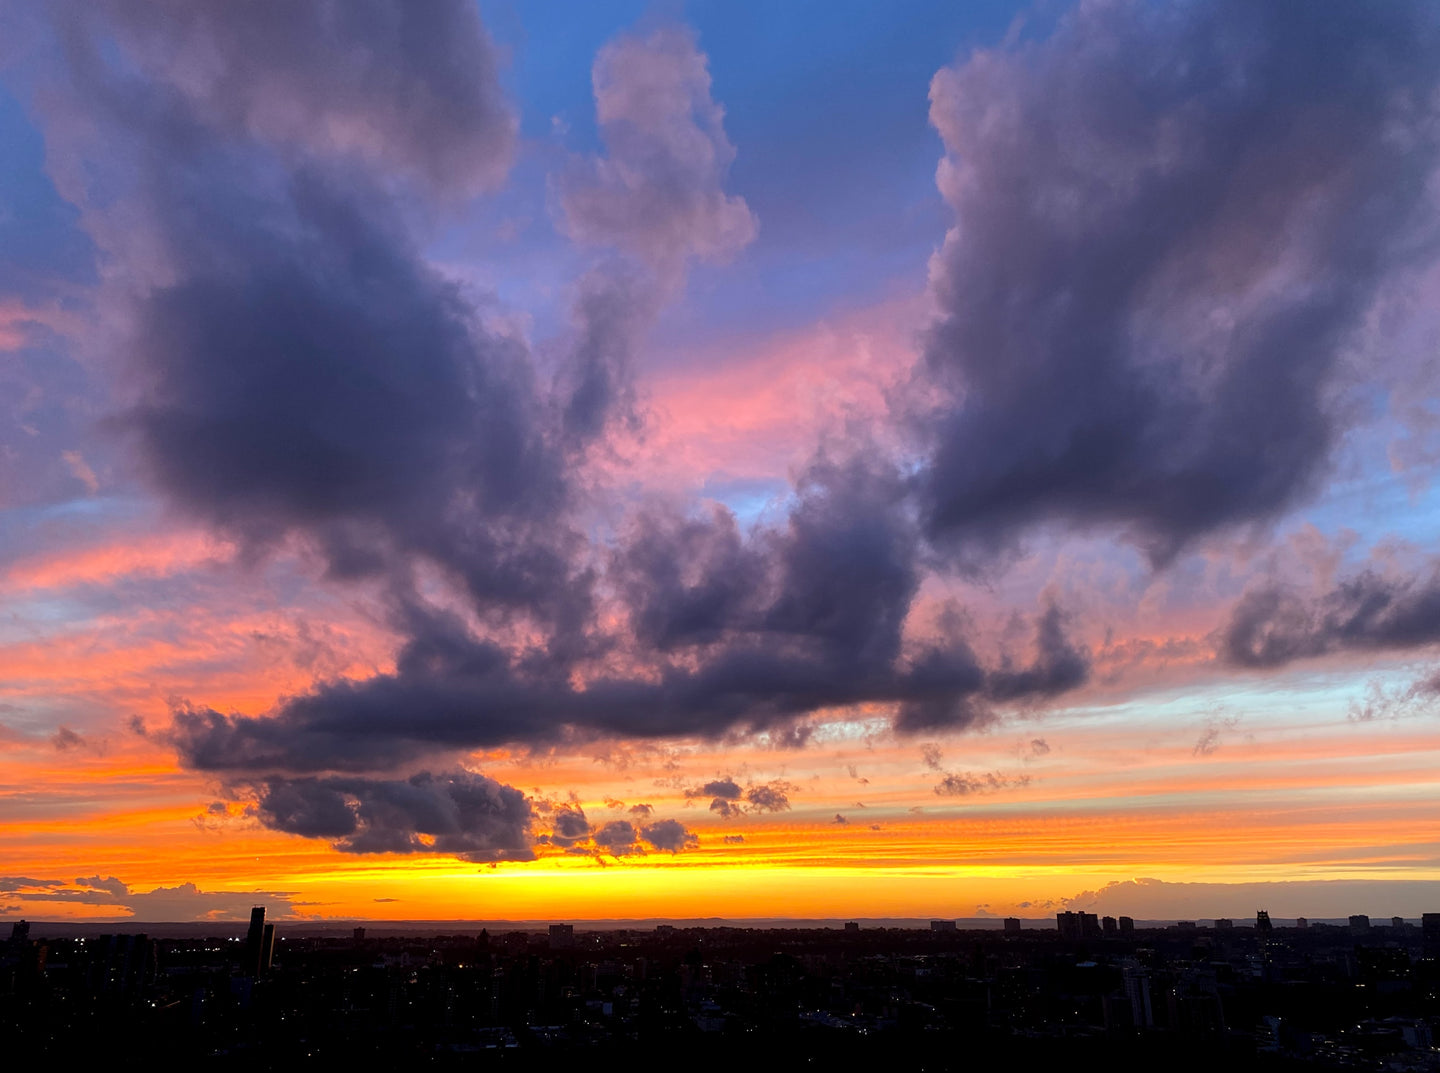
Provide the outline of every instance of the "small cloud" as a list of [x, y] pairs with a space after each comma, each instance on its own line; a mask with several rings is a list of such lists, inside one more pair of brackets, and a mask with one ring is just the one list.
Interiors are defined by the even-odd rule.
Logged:
[[652, 805], [647, 803], [638, 803], [628, 809], [629, 814], [640, 819], [645, 819], [650, 817], [653, 813], [654, 809]]
[[1031, 756], [1037, 758], [1047, 755], [1051, 752], [1051, 748], [1044, 738], [1033, 738], [1029, 744], [1029, 751]]
[[1202, 726], [1202, 730], [1192, 750], [1192, 754], [1197, 757], [1207, 757], [1212, 755], [1221, 747], [1223, 734], [1235, 730], [1239, 723], [1238, 716], [1213, 713], [1206, 716]]
[[848, 825], [848, 819], [844, 816], [842, 814], [836, 813], [832, 822], [835, 825]]
[[73, 476], [85, 486], [90, 495], [98, 494], [100, 484], [94, 472], [79, 451], [63, 451], [61, 457]]
[[747, 789], [744, 796], [752, 811], [773, 812], [788, 810], [790, 806], [788, 795], [798, 788], [783, 780], [774, 780], [769, 783], [751, 787]]
[[790, 809], [789, 795], [797, 789], [796, 785], [780, 779], [742, 789], [732, 776], [708, 782], [700, 787], [685, 788], [684, 793], [687, 800], [710, 797], [709, 810], [722, 818], [731, 819], [749, 812], [778, 812]]
[[574, 846], [578, 843], [588, 840], [592, 832], [592, 828], [583, 810], [576, 806], [561, 806], [555, 813], [550, 839], [552, 844], [567, 848]]
[[129, 894], [129, 886], [113, 876], [103, 877], [97, 875], [89, 877], [80, 877], [75, 880], [75, 885], [109, 893], [119, 897], [123, 897]]
[[88, 744], [87, 740], [80, 734], [62, 725], [50, 738], [50, 742], [55, 749], [62, 752], [83, 747]]
[[626, 856], [644, 851], [636, 844], [641, 834], [629, 820], [611, 820], [594, 833], [593, 841], [600, 850], [615, 857]]
[[698, 789], [686, 791], [686, 797], [712, 797], [729, 801], [738, 800], [742, 795], [742, 789], [733, 778], [726, 777], [706, 783]]
[[723, 837], [723, 842], [726, 844], [743, 844], [745, 840], [743, 835], [727, 835]]
[[942, 764], [943, 754], [937, 743], [925, 743], [920, 746], [921, 760], [929, 770], [940, 770]]
[[698, 845], [698, 836], [693, 832], [685, 828], [678, 820], [666, 819], [643, 827], [640, 832], [640, 837], [658, 850], [674, 854], [683, 849], [692, 848]]
[[942, 796], [969, 796], [996, 793], [1004, 790], [1023, 787], [1029, 784], [1031, 780], [1029, 775], [1007, 775], [997, 771], [972, 775], [968, 773], [947, 773], [941, 781], [934, 789], [935, 794]]

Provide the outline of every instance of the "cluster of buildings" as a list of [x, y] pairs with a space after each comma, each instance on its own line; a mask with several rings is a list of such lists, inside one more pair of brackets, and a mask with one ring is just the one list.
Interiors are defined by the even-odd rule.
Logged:
[[778, 929], [661, 927], [595, 932], [560, 923], [541, 931], [430, 936], [376, 933], [375, 927], [313, 935], [277, 933], [258, 907], [243, 934], [202, 938], [112, 934], [69, 938], [37, 937], [20, 921], [0, 954], [0, 1037], [60, 1058], [85, 1059], [106, 1040], [134, 1035], [164, 1059], [327, 1054], [337, 1060], [463, 1062], [484, 1050], [660, 1051], [691, 1038], [704, 1054], [786, 1053], [813, 1060], [857, 1060], [872, 1046], [880, 1057], [946, 1069], [947, 1055], [1079, 1061], [1086, 1055], [1114, 1063], [1209, 1061], [1295, 1062], [1375, 1070], [1440, 1069], [1440, 914], [1376, 925], [1367, 919], [1276, 926], [1263, 911], [1249, 927], [1219, 918], [1210, 927], [1187, 921], [1161, 927], [1081, 912], [1060, 913], [1055, 928], [968, 930], [949, 920], [921, 928]]

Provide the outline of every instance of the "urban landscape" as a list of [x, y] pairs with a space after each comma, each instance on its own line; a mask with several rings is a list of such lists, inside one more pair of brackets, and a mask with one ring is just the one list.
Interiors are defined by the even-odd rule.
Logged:
[[64, 1060], [204, 1060], [222, 1067], [265, 1069], [340, 1060], [464, 1067], [493, 1061], [540, 1066], [568, 1055], [634, 1057], [686, 1054], [686, 1065], [716, 1069], [747, 1056], [817, 1060], [904, 1056], [927, 1069], [960, 1068], [988, 1055], [1023, 1060], [1163, 1061], [1177, 1068], [1213, 1068], [1220, 1062], [1247, 1068], [1440, 1069], [1440, 912], [1417, 921], [1353, 916], [1346, 922], [1256, 919], [1155, 923], [1063, 911], [1052, 922], [1011, 918], [981, 931], [947, 919], [912, 928], [870, 927], [855, 922], [824, 928], [661, 925], [600, 931], [565, 923], [531, 931], [482, 929], [430, 936], [372, 924], [345, 929], [267, 923], [259, 906], [244, 934], [156, 924], [156, 932], [36, 937], [67, 929], [15, 921], [0, 964], [0, 1026], [7, 1052]]

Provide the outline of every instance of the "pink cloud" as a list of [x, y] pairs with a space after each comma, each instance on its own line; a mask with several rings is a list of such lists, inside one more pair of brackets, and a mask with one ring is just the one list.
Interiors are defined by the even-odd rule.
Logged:
[[736, 152], [723, 130], [724, 109], [712, 99], [708, 61], [688, 29], [670, 25], [643, 36], [621, 36], [602, 48], [592, 69], [597, 115], [608, 154], [574, 170], [559, 183], [562, 225], [576, 240], [617, 246], [656, 267], [675, 268], [691, 257], [722, 262], [752, 241], [759, 225], [744, 199], [724, 192], [723, 181]]

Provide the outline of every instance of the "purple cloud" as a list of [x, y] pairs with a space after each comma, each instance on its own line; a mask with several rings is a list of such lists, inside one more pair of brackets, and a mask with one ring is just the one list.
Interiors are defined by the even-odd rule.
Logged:
[[724, 192], [724, 179], [735, 153], [723, 130], [724, 109], [712, 99], [707, 57], [698, 48], [692, 31], [671, 25], [640, 36], [625, 35], [604, 46], [594, 64], [593, 77], [597, 116], [608, 154], [577, 167], [559, 181], [559, 202], [563, 226], [572, 238], [615, 247], [660, 270], [675, 271], [688, 259], [725, 260], [753, 240], [758, 224], [743, 198]]

